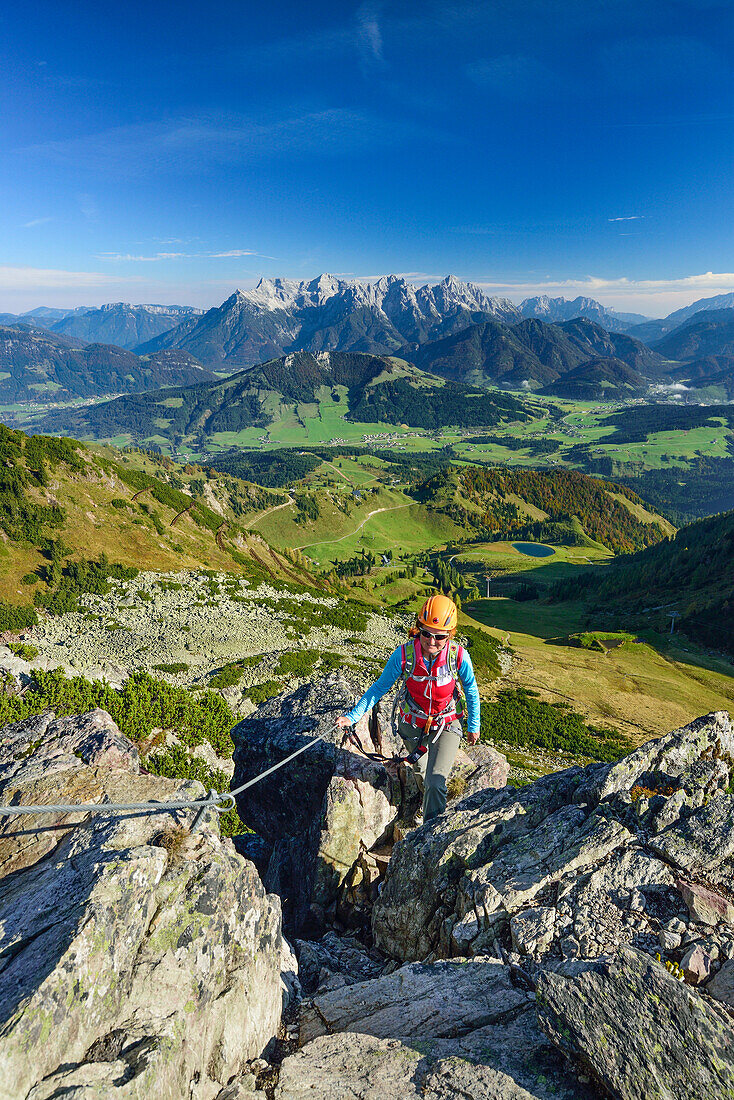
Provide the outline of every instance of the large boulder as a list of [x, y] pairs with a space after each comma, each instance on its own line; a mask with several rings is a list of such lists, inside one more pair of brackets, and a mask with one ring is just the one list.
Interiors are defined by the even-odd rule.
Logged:
[[734, 800], [729, 793], [732, 734], [729, 716], [718, 712], [643, 746], [616, 764], [597, 764], [549, 775], [524, 788], [479, 791], [396, 844], [372, 918], [375, 941], [388, 954], [402, 960], [479, 955], [493, 949], [495, 940], [511, 945], [511, 920], [515, 950], [533, 956], [594, 958], [628, 944], [654, 953], [670, 923], [691, 921], [680, 890], [679, 872], [709, 875], [705, 886], [731, 880]]
[[[388, 827], [397, 817], [402, 799], [401, 784], [396, 773], [362, 755], [355, 746], [342, 746], [343, 731], [335, 727], [335, 719], [351, 707], [360, 690], [337, 673], [321, 681], [304, 685], [292, 693], [270, 700], [234, 728], [235, 754], [234, 788], [259, 774], [321, 733], [325, 738], [266, 779], [236, 796], [240, 816], [254, 831], [273, 845], [265, 885], [282, 898], [285, 925], [289, 932], [318, 937], [324, 930], [328, 915], [334, 916], [339, 890], [364, 849], [369, 849], [388, 836]], [[380, 731], [373, 717], [370, 731], [367, 716], [358, 723], [357, 732], [366, 751], [374, 751], [380, 743], [383, 754], [390, 758], [400, 747], [389, 730]]]
[[720, 1005], [708, 1000], [667, 972], [665, 968], [645, 955], [629, 948], [621, 950], [614, 958], [587, 965], [585, 969], [575, 968], [571, 976], [550, 972], [540, 975], [537, 992], [540, 1023], [553, 1042], [612, 1096], [632, 1100], [681, 1100], [696, 1097], [716, 1098], [734, 1095], [734, 1021]]
[[372, 910], [376, 944], [405, 965], [386, 964], [381, 975], [360, 983], [342, 971], [320, 984], [301, 1008], [300, 1050], [282, 1062], [276, 1100], [303, 1100], [317, 1093], [329, 1100], [374, 1097], [499, 1100], [545, 1100], [550, 1097], [677, 1100], [734, 1095], [734, 1025], [729, 1011], [734, 961], [734, 927], [730, 922], [731, 727], [728, 716], [717, 713], [645, 746], [616, 764], [597, 764], [548, 776], [521, 790], [478, 791], [395, 845], [384, 884]]
[[[212, 1100], [249, 1059], [260, 1055], [277, 1033], [282, 1007], [281, 964], [283, 950], [278, 899], [266, 894], [253, 865], [236, 854], [231, 843], [220, 838], [216, 813], [208, 811], [200, 831], [191, 832], [195, 810], [114, 815], [59, 812], [0, 818], [0, 1099], [119, 1096], [121, 1100], [176, 1099]], [[4, 729], [0, 735], [0, 804], [50, 804], [195, 800], [205, 793], [199, 783], [164, 779], [141, 772], [136, 751], [105, 711], [97, 710], [80, 717], [58, 718], [48, 713]]]
[[513, 984], [510, 969], [495, 959], [479, 958], [469, 961], [442, 961], [427, 965], [410, 963], [388, 975], [320, 995], [302, 1009], [301, 1050], [282, 1062], [276, 1100], [305, 1100], [316, 1095], [327, 1100], [350, 1100], [408, 1098], [502, 1100], [592, 1100], [594, 1094], [580, 1083], [539, 1029], [533, 995]]

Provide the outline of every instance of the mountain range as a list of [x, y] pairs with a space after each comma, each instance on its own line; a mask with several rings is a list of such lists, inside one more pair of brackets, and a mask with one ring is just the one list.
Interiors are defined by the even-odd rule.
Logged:
[[684, 362], [708, 356], [734, 356], [734, 308], [723, 308], [692, 315], [679, 326], [653, 345], [658, 353], [669, 359]]
[[20, 315], [0, 314], [0, 324], [28, 323], [63, 336], [69, 336], [84, 342], [111, 344], [126, 350], [130, 350], [180, 324], [185, 318], [202, 316], [203, 310], [193, 306], [163, 305], [134, 305], [122, 302], [104, 304], [98, 308], [80, 307], [70, 310], [53, 309], [41, 307]]
[[187, 319], [201, 316], [204, 311], [192, 306], [137, 305], [121, 302], [108, 304], [83, 312], [75, 312], [52, 323], [50, 327], [52, 332], [72, 336], [87, 342], [97, 342], [116, 345], [128, 351], [171, 329]]
[[734, 291], [709, 298], [700, 299], [690, 305], [674, 311], [665, 318], [646, 321], [632, 330], [631, 334], [646, 343], [654, 343], [686, 322], [696, 315], [704, 312], [730, 309], [734, 308]]
[[164, 347], [179, 347], [189, 351], [205, 364], [222, 363], [232, 367], [248, 366], [291, 351], [358, 351], [389, 355], [449, 332], [456, 331], [482, 316], [506, 322], [520, 319], [517, 308], [507, 299], [488, 297], [480, 288], [449, 276], [434, 286], [415, 287], [399, 276], [386, 276], [374, 282], [349, 281], [325, 274], [309, 282], [262, 278], [253, 290], [235, 292], [221, 306], [210, 310], [199, 319], [189, 318], [178, 327], [137, 349], [142, 352], [156, 351]]
[[68, 433], [81, 437], [110, 438], [125, 432], [140, 440], [163, 437], [178, 445], [185, 440], [201, 444], [218, 433], [236, 432], [252, 426], [266, 428], [293, 414], [299, 419], [316, 415], [319, 400], [329, 398], [337, 404], [343, 401], [344, 417], [364, 423], [381, 422], [433, 429], [448, 423], [470, 426], [496, 425], [503, 420], [527, 420], [531, 417], [521, 402], [509, 394], [479, 390], [474, 386], [455, 383], [448, 387], [442, 379], [426, 375], [408, 362], [395, 358], [348, 352], [296, 353], [287, 355], [214, 382], [131, 395], [81, 409], [59, 410], [44, 419], [43, 431]]
[[611, 332], [627, 332], [634, 326], [647, 322], [648, 318], [636, 313], [619, 313], [611, 308], [603, 306], [594, 299], [582, 296], [569, 301], [563, 297], [552, 298], [545, 295], [524, 299], [519, 308], [522, 318], [534, 318], [551, 323], [569, 320], [581, 317], [595, 322]]
[[168, 350], [141, 357], [119, 347], [94, 343], [84, 345], [79, 340], [27, 325], [0, 326], [0, 402], [8, 404], [24, 401], [59, 402], [114, 393], [127, 393], [173, 385], [187, 385], [215, 377], [187, 353], [177, 350]]
[[[717, 386], [723, 396], [721, 373], [729, 367], [718, 359], [732, 354], [732, 294], [703, 299], [661, 321], [630, 325], [639, 315], [614, 313], [589, 298], [528, 298], [518, 307], [505, 298], [488, 296], [479, 286], [448, 276], [437, 284], [417, 287], [395, 274], [371, 282], [345, 279], [325, 274], [313, 280], [262, 279], [253, 290], [235, 292], [223, 304], [204, 313], [192, 307], [112, 303], [98, 309], [54, 310], [40, 307], [32, 312], [36, 338], [40, 339], [39, 321], [57, 338], [75, 340], [77, 349], [91, 340], [149, 357], [163, 351], [182, 353], [221, 372], [239, 370], [295, 352], [341, 351], [396, 356], [416, 364], [419, 368], [473, 385], [497, 385], [535, 389], [550, 385], [584, 363], [603, 359], [620, 361], [647, 381], [662, 381], [663, 362], [714, 361], [710, 374], [698, 377], [696, 389]], [[587, 365], [577, 390], [569, 378], [563, 392], [580, 397], [592, 392], [602, 397], [620, 396], [638, 388], [639, 380], [622, 374], [611, 363]], [[133, 369], [129, 386], [110, 385], [103, 369], [95, 394], [149, 387]], [[0, 370], [14, 374], [18, 366], [0, 345]], [[184, 377], [168, 377], [160, 384], [185, 383]], [[196, 368], [191, 358], [178, 361], [178, 367]], [[91, 379], [85, 380], [83, 396], [91, 395]], [[103, 356], [97, 351], [95, 361], [101, 370]], [[659, 329], [674, 326], [661, 337]]]
[[660, 355], [625, 334], [610, 333], [591, 321], [581, 318], [556, 324], [548, 324], [530, 318], [511, 326], [488, 320], [473, 324], [458, 333], [422, 346], [411, 357], [422, 370], [475, 385], [506, 385], [515, 388], [536, 389], [550, 384], [582, 364], [592, 360], [615, 359], [650, 379], [661, 377], [664, 360]]

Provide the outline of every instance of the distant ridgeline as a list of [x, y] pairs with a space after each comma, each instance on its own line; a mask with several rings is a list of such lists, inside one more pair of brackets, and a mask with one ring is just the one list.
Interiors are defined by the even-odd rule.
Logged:
[[66, 401], [76, 398], [154, 389], [164, 386], [185, 385], [213, 379], [213, 375], [187, 352], [166, 351], [141, 358], [129, 351], [116, 346], [94, 343], [83, 347], [79, 341], [22, 323], [16, 326], [0, 326], [0, 401], [5, 403]]
[[136, 394], [79, 410], [62, 410], [46, 417], [43, 430], [107, 439], [126, 432], [141, 440], [161, 435], [177, 444], [188, 438], [203, 442], [217, 432], [234, 432], [254, 426], [265, 427], [308, 405], [313, 416], [320, 400], [344, 401], [344, 415], [350, 420], [371, 423], [380, 422], [432, 429], [451, 423], [460, 426], [494, 426], [506, 420], [530, 420], [531, 415], [522, 402], [510, 395], [458, 383], [447, 384], [400, 359], [356, 353], [332, 352], [319, 354], [297, 353], [270, 361], [217, 382]]
[[[634, 510], [644, 508], [643, 502], [635, 493], [623, 486], [593, 478], [574, 470], [545, 471], [511, 468], [458, 467], [452, 466], [438, 472], [415, 489], [414, 495], [429, 507], [449, 516], [458, 524], [489, 540], [506, 535], [580, 544], [590, 538], [619, 554], [653, 545], [666, 537], [667, 531], [652, 514], [647, 522], [639, 519]], [[531, 523], [517, 501], [523, 501], [544, 513], [546, 518]]]
[[734, 631], [730, 628], [734, 617], [734, 510], [721, 515], [710, 517], [680, 529], [674, 538], [630, 556], [621, 557], [608, 566], [601, 577], [594, 571], [556, 584], [551, 590], [551, 599], [560, 600], [593, 598], [594, 606], [606, 610], [624, 610], [639, 615], [647, 608], [663, 606], [665, 613], [676, 610], [680, 613], [677, 629], [700, 642], [734, 656]]
[[[612, 454], [598, 453], [598, 447], [607, 445], [620, 446], [644, 442], [658, 432], [684, 432], [703, 427], [721, 427], [722, 434], [734, 430], [734, 408], [730, 405], [707, 406], [654, 404], [634, 407], [603, 417], [599, 426], [615, 428], [613, 432], [592, 443], [576, 444], [568, 450], [565, 457], [570, 462], [578, 463], [587, 472], [613, 478], [633, 489], [674, 522], [678, 524], [734, 507], [734, 458], [709, 457], [698, 453], [692, 454], [686, 466], [674, 464], [658, 469], [644, 469], [642, 462], [618, 460]], [[727, 446], [734, 456], [734, 442], [730, 437]]]

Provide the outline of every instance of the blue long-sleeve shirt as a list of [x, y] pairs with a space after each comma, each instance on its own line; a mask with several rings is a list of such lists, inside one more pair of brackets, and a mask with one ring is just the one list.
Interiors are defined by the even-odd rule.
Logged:
[[[398, 646], [390, 656], [378, 680], [368, 689], [355, 706], [346, 716], [353, 725], [388, 692], [402, 674], [401, 646]], [[480, 728], [480, 700], [472, 663], [467, 650], [463, 648], [462, 659], [458, 666], [458, 676], [464, 690], [468, 711], [467, 726], [469, 733], [478, 733]], [[430, 672], [437, 657], [431, 659], [424, 656], [424, 660]]]

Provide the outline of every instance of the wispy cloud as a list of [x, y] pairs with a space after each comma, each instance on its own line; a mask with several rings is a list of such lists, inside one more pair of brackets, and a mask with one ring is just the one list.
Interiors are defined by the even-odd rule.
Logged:
[[628, 309], [664, 314], [699, 297], [707, 297], [734, 291], [734, 273], [721, 273], [708, 272], [669, 279], [637, 279], [622, 277], [612, 279], [593, 276], [554, 280], [550, 278], [534, 282], [500, 282], [479, 278], [472, 280], [491, 294], [505, 295], [517, 300], [542, 294], [561, 295], [569, 294], [595, 297], [605, 304]]
[[[78, 169], [121, 174], [148, 174], [160, 170], [197, 171], [281, 157], [343, 157], [368, 151], [373, 154], [382, 149], [429, 136], [421, 128], [407, 121], [381, 118], [367, 110], [353, 110], [340, 107], [295, 114], [266, 123], [240, 117], [192, 117], [119, 127], [88, 135], [33, 145], [15, 152], [25, 160], [72, 164]], [[97, 212], [92, 200], [82, 210], [89, 218]]]
[[219, 252], [158, 252], [151, 255], [128, 253], [109, 251], [98, 253], [95, 258], [107, 262], [139, 262], [146, 263], [184, 259], [224, 259], [248, 257], [255, 257], [273, 260], [278, 258], [247, 249], [232, 249]]
[[625, 222], [637, 220], [643, 220], [645, 216], [639, 215], [633, 215], [631, 216], [621, 216], [608, 218], [608, 222]]
[[31, 228], [49, 223], [54, 219], [50, 216], [43, 217], [35, 218], [21, 224], [21, 228]]
[[160, 252], [153, 255], [145, 255], [115, 252], [103, 252], [96, 255], [96, 259], [104, 261], [115, 262], [153, 262], [184, 258], [188, 255], [180, 252]]
[[[218, 259], [223, 258], [234, 258], [248, 256], [259, 256], [262, 255], [252, 250], [240, 249], [233, 249], [227, 251], [216, 253], [212, 253], [208, 254], [209, 257]], [[274, 257], [266, 257], [271, 259]]]
[[379, 21], [380, 11], [381, 6], [372, 0], [362, 4], [357, 13], [357, 19], [359, 39], [362, 54], [368, 61], [384, 63], [382, 34]]
[[577, 279], [545, 280], [539, 283], [529, 283], [493, 282], [482, 280], [474, 280], [485, 289], [500, 289], [516, 291], [543, 288], [541, 292], [551, 289], [576, 289], [585, 292], [624, 290], [634, 290], [640, 293], [656, 293], [662, 290], [694, 290], [699, 289], [713, 292], [725, 292], [734, 288], [734, 273], [718, 273], [709, 272], [672, 279], [640, 280], [623, 277], [612, 279], [590, 276]]
[[[97, 272], [82, 272], [57, 269], [44, 269], [27, 266], [15, 266], [5, 265], [0, 267], [0, 290], [4, 291], [90, 288], [110, 286], [113, 281], [109, 275]], [[113, 282], [119, 282], [121, 277], [116, 275]], [[127, 281], [134, 281], [134, 277], [127, 277]]]

